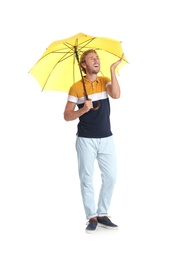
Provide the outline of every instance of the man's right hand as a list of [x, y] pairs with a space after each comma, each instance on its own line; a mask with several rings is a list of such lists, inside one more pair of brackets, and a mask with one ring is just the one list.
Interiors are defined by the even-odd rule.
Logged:
[[88, 112], [92, 107], [93, 109], [93, 104], [91, 99], [87, 99], [89, 100], [86, 100], [83, 107], [85, 110], [85, 112]]

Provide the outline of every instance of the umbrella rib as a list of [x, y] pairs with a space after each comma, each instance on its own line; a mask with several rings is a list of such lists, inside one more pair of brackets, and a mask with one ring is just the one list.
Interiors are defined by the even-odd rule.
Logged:
[[[61, 57], [55, 64], [53, 68], [49, 74], [42, 88], [42, 92], [45, 88], [46, 84], [48, 81], [53, 71], [53, 70], [57, 65], [59, 63], [65, 60], [66, 59], [71, 58], [69, 57], [73, 56], [73, 52], [72, 54], [71, 52], [69, 56], [65, 58]], [[55, 53], [59, 53], [57, 52], [52, 52]], [[68, 54], [67, 52], [66, 54]]]

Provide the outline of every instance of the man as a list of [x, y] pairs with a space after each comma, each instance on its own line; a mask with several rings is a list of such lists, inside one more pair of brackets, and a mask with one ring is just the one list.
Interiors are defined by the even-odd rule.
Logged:
[[[82, 199], [86, 216], [88, 221], [86, 229], [87, 233], [94, 233], [98, 225], [110, 229], [118, 229], [118, 226], [112, 222], [108, 216], [108, 210], [110, 206], [111, 200], [116, 179], [116, 156], [110, 122], [110, 109], [109, 96], [117, 100], [120, 96], [120, 87], [115, 73], [115, 69], [121, 62], [124, 55], [122, 55], [121, 59], [114, 63], [110, 67], [111, 79], [97, 75], [100, 70], [100, 58], [95, 50], [88, 50], [82, 54], [79, 63], [79, 65], [84, 73], [83, 82], [81, 80], [75, 83], [70, 89], [68, 95], [68, 100], [64, 112], [64, 119], [67, 121], [79, 119], [76, 141], [76, 147], [78, 162], [78, 167], [80, 182]], [[94, 163], [97, 160], [101, 173], [102, 183], [99, 196], [97, 208], [95, 204], [93, 183]], [[89, 101], [85, 97], [84, 88], [83, 84], [84, 82]]]

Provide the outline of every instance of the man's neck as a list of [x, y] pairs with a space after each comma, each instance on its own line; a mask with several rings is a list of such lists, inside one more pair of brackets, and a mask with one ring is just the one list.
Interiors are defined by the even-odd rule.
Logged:
[[86, 79], [87, 79], [92, 82], [96, 81], [97, 77], [97, 74], [86, 74]]

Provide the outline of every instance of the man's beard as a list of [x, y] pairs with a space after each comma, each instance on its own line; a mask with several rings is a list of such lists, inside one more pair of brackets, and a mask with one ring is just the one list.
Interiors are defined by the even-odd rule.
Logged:
[[99, 66], [96, 70], [92, 68], [87, 67], [87, 72], [88, 70], [89, 74], [98, 74], [100, 70], [100, 68]]

